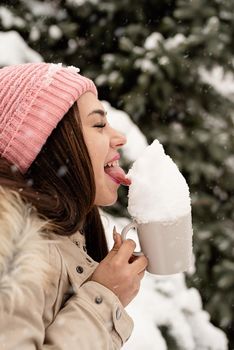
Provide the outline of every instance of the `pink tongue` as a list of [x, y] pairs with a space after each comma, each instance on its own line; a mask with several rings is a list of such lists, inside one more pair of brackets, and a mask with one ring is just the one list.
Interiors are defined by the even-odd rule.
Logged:
[[105, 172], [110, 176], [116, 180], [118, 182], [123, 185], [128, 186], [131, 184], [131, 180], [126, 178], [126, 175], [123, 169], [120, 167], [114, 166], [116, 167], [105, 167]]

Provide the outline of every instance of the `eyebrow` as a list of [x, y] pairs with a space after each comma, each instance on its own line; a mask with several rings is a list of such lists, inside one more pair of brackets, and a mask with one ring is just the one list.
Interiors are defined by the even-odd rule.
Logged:
[[89, 116], [93, 114], [99, 114], [103, 117], [105, 117], [107, 114], [107, 112], [101, 109], [98, 109], [94, 110], [87, 115]]

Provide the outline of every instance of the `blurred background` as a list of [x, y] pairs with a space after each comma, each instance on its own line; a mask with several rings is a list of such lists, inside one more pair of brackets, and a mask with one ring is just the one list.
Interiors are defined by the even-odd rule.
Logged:
[[[189, 184], [192, 201], [194, 235], [195, 271], [183, 276], [183, 289], [176, 279], [166, 280], [146, 277], [144, 289], [155, 292], [155, 313], [160, 310], [161, 315], [152, 316], [152, 323], [147, 329], [152, 340], [148, 345], [140, 341], [142, 325], [147, 323], [142, 315], [138, 317], [135, 338], [125, 349], [158, 349], [211, 350], [234, 349], [234, 74], [234, 0], [109, 0], [56, 0], [50, 1], [34, 0], [0, 1], [0, 66], [28, 62], [46, 61], [78, 66], [83, 74], [94, 80], [98, 88], [100, 100], [108, 101], [109, 111], [118, 117], [117, 111], [124, 111], [122, 130], [127, 117], [149, 144], [156, 138], [162, 143], [166, 151], [176, 163]], [[159, 296], [174, 303], [189, 326], [176, 333], [174, 323], [165, 320], [166, 307], [161, 307]], [[127, 209], [127, 188], [120, 188], [118, 203], [109, 208], [103, 208], [110, 217], [117, 222], [119, 218], [129, 219]], [[200, 313], [203, 307], [203, 315], [214, 331], [194, 331], [195, 325], [189, 317]], [[123, 166], [127, 169], [136, 156], [136, 151], [134, 156], [125, 156]], [[191, 305], [198, 296], [201, 304], [193, 309]], [[192, 339], [182, 341], [184, 331]], [[136, 137], [134, 148], [143, 140]], [[179, 301], [173, 297], [183, 290]], [[138, 300], [139, 305], [144, 302], [143, 293]], [[196, 291], [196, 297], [184, 301]], [[150, 326], [158, 330], [155, 334], [149, 330]], [[153, 293], [148, 300], [154, 300]], [[217, 338], [212, 334], [220, 334]]]

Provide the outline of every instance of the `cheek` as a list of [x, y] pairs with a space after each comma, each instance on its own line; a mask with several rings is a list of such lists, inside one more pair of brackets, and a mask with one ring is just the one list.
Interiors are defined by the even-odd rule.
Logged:
[[94, 135], [92, 138], [92, 133], [88, 133], [87, 131], [85, 132], [84, 130], [83, 134], [85, 143], [88, 150], [89, 155], [91, 159], [93, 165], [93, 162], [95, 158], [95, 150], [96, 146], [94, 140]]
[[[92, 165], [95, 176], [96, 176], [100, 175], [100, 171], [104, 170], [104, 164], [106, 157], [106, 156], [105, 152], [103, 148], [103, 144], [99, 142], [95, 141], [89, 140], [86, 144], [88, 150]], [[95, 139], [95, 134], [94, 137]]]
[[89, 130], [84, 130], [83, 135], [84, 133], [84, 139], [89, 153], [93, 168], [94, 172], [100, 174], [100, 170], [104, 172], [104, 164], [107, 158], [107, 157], [109, 150], [109, 139], [102, 134], [99, 134], [96, 130], [92, 130], [88, 129]]
[[109, 144], [107, 139], [103, 137], [99, 137], [95, 134], [93, 134], [93, 136], [91, 140], [89, 139], [87, 143], [86, 142], [90, 155], [90, 157], [94, 159], [96, 161], [97, 158], [103, 161], [104, 162], [107, 156], [107, 155], [109, 148]]

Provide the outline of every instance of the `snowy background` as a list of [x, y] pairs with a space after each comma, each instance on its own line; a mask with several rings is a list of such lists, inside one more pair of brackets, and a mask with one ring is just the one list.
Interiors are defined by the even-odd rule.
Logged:
[[[210, 322], [210, 314], [204, 310], [200, 292], [197, 288], [187, 286], [185, 274], [160, 277], [146, 273], [139, 294], [127, 308], [127, 310], [134, 320], [135, 326], [133, 334], [124, 347], [125, 350], [175, 350], [179, 349], [188, 350], [223, 350], [228, 349], [228, 342], [226, 334]], [[29, 62], [39, 62], [49, 58], [40, 49], [40, 54], [29, 46], [29, 43], [37, 42], [43, 34], [45, 25], [39, 21], [31, 27], [27, 41], [24, 29], [27, 21], [31, 22], [33, 18], [53, 18], [56, 7], [55, 2], [31, 1], [26, 4], [33, 17], [18, 15], [10, 8], [6, 6], [0, 6], [0, 16], [2, 32], [0, 30], [0, 66]], [[148, 77], [159, 74], [158, 67], [153, 60], [153, 52], [165, 51], [157, 58], [160, 66], [170, 70], [169, 65], [171, 58], [165, 53], [169, 51], [175, 54], [191, 43], [196, 38], [179, 33], [166, 38], [160, 33], [156, 31], [149, 33], [142, 47], [132, 47], [127, 37], [123, 35], [123, 29], [117, 28], [122, 47], [125, 51], [131, 50], [136, 56], [134, 60], [134, 68], [142, 72], [140, 83], [144, 88], [149, 82]], [[146, 135], [137, 124], [138, 115], [134, 109], [132, 100], [124, 105], [126, 110], [133, 113], [135, 116], [110, 104], [114, 97], [110, 97], [111, 101], [103, 101], [104, 107], [108, 113], [110, 124], [126, 135], [128, 141], [123, 150], [123, 156], [127, 164], [131, 164], [148, 144]], [[200, 64], [197, 73], [201, 81], [213, 88], [216, 93], [223, 96], [227, 100], [232, 101], [234, 94], [234, 76], [230, 69], [226, 74], [225, 66], [218, 62], [210, 69], [204, 64]], [[96, 84], [101, 88], [108, 83], [117, 91], [121, 80], [120, 72], [113, 68], [115, 57], [110, 54], [104, 54], [103, 71], [95, 77]], [[64, 21], [65, 16], [62, 7], [56, 13], [58, 21], [54, 23], [46, 23], [46, 33], [52, 52], [54, 43], [59, 42], [67, 32], [65, 26], [59, 25], [60, 21]], [[113, 227], [115, 224], [119, 233], [130, 220], [126, 217], [117, 217], [105, 212], [101, 212], [109, 248], [113, 245], [112, 234]], [[75, 9], [87, 5], [97, 6], [103, 2], [96, 0], [67, 0], [67, 4]], [[205, 35], [216, 32], [217, 22], [213, 16], [203, 30]], [[182, 140], [185, 131], [182, 125], [178, 121], [172, 124], [174, 135]], [[77, 39], [72, 37], [68, 41], [68, 50], [71, 55], [77, 50]], [[206, 122], [210, 123], [210, 127], [223, 124], [225, 120], [212, 118], [211, 114]], [[233, 154], [228, 154], [225, 165], [234, 172], [234, 161]], [[220, 197], [225, 198], [226, 192], [216, 187], [216, 191]], [[209, 231], [204, 229], [203, 236], [209, 236]], [[225, 241], [221, 241], [223, 249], [227, 249]], [[187, 275], [194, 276], [195, 267]], [[130, 236], [136, 240], [135, 233], [131, 232]], [[109, 7], [114, 6], [114, 2], [110, 2]], [[206, 137], [201, 132], [198, 137]], [[192, 202], [196, 203], [196, 193]], [[161, 141], [165, 141], [162, 132]], [[72, 23], [69, 28], [72, 34]], [[78, 44], [82, 46], [81, 38]], [[213, 171], [211, 165], [208, 170]], [[92, 76], [92, 71], [87, 72]], [[141, 52], [147, 52], [146, 56]]]

